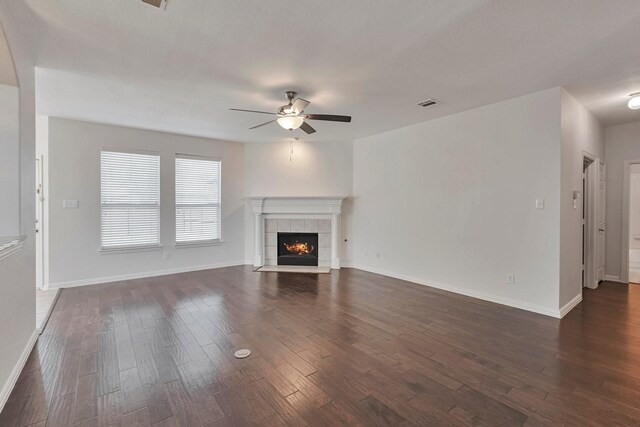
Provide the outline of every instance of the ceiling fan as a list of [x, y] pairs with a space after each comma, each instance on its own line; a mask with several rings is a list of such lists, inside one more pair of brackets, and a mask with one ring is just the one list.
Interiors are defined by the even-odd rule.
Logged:
[[309, 135], [317, 131], [305, 121], [308, 120], [319, 120], [351, 123], [351, 117], [342, 115], [314, 114], [305, 114], [304, 110], [311, 102], [300, 98], [296, 98], [297, 93], [294, 91], [287, 91], [286, 94], [288, 100], [288, 104], [281, 107], [274, 113], [270, 112], [232, 108], [229, 110], [236, 111], [247, 112], [274, 115], [278, 116], [277, 118], [249, 128], [254, 129], [276, 122], [284, 129], [291, 130], [300, 128]]

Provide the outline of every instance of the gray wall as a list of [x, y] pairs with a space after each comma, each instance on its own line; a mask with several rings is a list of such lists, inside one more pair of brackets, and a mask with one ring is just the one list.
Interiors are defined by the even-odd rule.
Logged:
[[573, 209], [573, 191], [582, 191], [582, 180], [584, 152], [588, 153], [600, 159], [604, 159], [605, 154], [603, 129], [598, 120], [570, 95], [562, 89], [561, 94], [561, 160], [560, 241], [560, 289], [559, 308], [563, 306], [582, 293], [582, 210], [580, 205]]
[[[354, 141], [354, 182], [353, 231], [350, 240], [353, 264], [358, 267], [526, 309], [557, 315], [559, 306], [560, 160], [560, 112], [561, 90], [556, 88]], [[534, 205], [537, 198], [545, 198], [545, 209], [537, 210]], [[515, 274], [515, 284], [507, 284], [507, 274]]]
[[622, 229], [623, 213], [623, 186], [624, 164], [625, 160], [640, 160], [640, 121], [622, 125], [610, 126], [605, 129], [607, 179], [606, 188], [607, 208], [606, 221], [607, 225], [606, 238], [606, 266], [605, 270], [607, 275], [617, 279], [621, 278], [622, 270], [621, 266], [622, 260], [622, 245], [623, 233]]
[[22, 233], [26, 235], [23, 249], [0, 262], [0, 326], [0, 386], [5, 393], [11, 381], [12, 372], [18, 368], [17, 364], [35, 330], [35, 235], [34, 228], [35, 196], [34, 188], [35, 182], [35, 95], [33, 65], [31, 54], [17, 27], [14, 26], [5, 3], [0, 1], [0, 21], [3, 26], [10, 46], [17, 71], [20, 88], [20, 193], [21, 226]]
[[[122, 278], [181, 271], [192, 269], [244, 263], [244, 175], [244, 144], [218, 141], [172, 134], [63, 119], [49, 118], [49, 222], [51, 226], [49, 233], [49, 279], [52, 286], [69, 285], [110, 281]], [[163, 249], [159, 251], [140, 250], [127, 253], [100, 253], [100, 194], [99, 169], [100, 149], [135, 149], [159, 152], [161, 160], [161, 241]], [[175, 204], [174, 157], [176, 153], [219, 157], [222, 161], [222, 235], [224, 242], [217, 246], [175, 248]], [[63, 209], [63, 202], [67, 199], [80, 201], [78, 209]], [[164, 260], [164, 253], [169, 253], [170, 259]]]

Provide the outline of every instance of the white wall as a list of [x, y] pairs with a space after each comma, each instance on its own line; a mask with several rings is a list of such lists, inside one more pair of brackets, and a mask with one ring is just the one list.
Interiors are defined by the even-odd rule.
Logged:
[[[49, 221], [51, 225], [49, 232], [49, 279], [52, 286], [116, 280], [120, 276], [131, 277], [173, 271], [181, 271], [199, 267], [238, 264], [244, 262], [244, 146], [241, 144], [128, 128], [55, 118], [49, 118]], [[100, 207], [99, 162], [100, 150], [109, 148], [159, 151], [161, 159], [161, 251], [137, 251], [129, 253], [100, 253]], [[224, 243], [218, 246], [175, 248], [174, 157], [176, 153], [210, 156], [222, 158], [222, 235]], [[79, 209], [63, 209], [64, 199], [79, 200]], [[170, 259], [163, 260], [163, 253], [170, 253]]]
[[640, 249], [640, 164], [633, 164], [630, 168], [629, 204], [629, 249]]
[[20, 147], [19, 138], [19, 88], [0, 84], [0, 201], [0, 240], [5, 236], [20, 236], [20, 170], [19, 151]]
[[[553, 315], [558, 315], [560, 240], [560, 89], [556, 88], [362, 139], [354, 141], [354, 187], [353, 224], [350, 241], [352, 262], [357, 267]], [[545, 210], [535, 210], [536, 198], [545, 198]], [[507, 274], [515, 274], [516, 284], [507, 284]]]
[[317, 142], [297, 141], [293, 143], [293, 154], [290, 162], [290, 142], [283, 141], [278, 143], [254, 143], [246, 145], [246, 168], [247, 172], [246, 185], [248, 196], [325, 196], [348, 195], [352, 192], [352, 145], [351, 141], [335, 142]]
[[0, 19], [12, 51], [20, 86], [20, 182], [21, 233], [26, 235], [23, 249], [0, 262], [0, 408], [3, 403], [2, 399], [7, 397], [21, 367], [21, 358], [29, 349], [30, 339], [35, 337], [35, 267], [34, 220], [34, 203], [35, 107], [35, 93], [32, 55], [17, 26], [14, 25], [4, 2], [0, 2]]
[[603, 129], [598, 120], [570, 95], [566, 91], [561, 90], [561, 166], [560, 245], [560, 295], [559, 306], [562, 307], [582, 293], [582, 218], [581, 199], [577, 208], [573, 209], [573, 191], [582, 191], [583, 160], [585, 152], [603, 160], [605, 155]]
[[[289, 140], [277, 143], [254, 143], [246, 145], [246, 196], [348, 196], [352, 195], [353, 179], [353, 147], [351, 141], [329, 142], [316, 142], [298, 141], [293, 143], [293, 155], [290, 156], [291, 146]], [[350, 213], [351, 200], [347, 200], [343, 203], [342, 226], [342, 264], [349, 263], [346, 243], [344, 239], [349, 237]], [[252, 264], [253, 256], [253, 219], [250, 211], [247, 207], [246, 222], [246, 250], [245, 259]]]
[[622, 273], [622, 245], [623, 233], [622, 229], [623, 207], [623, 189], [624, 161], [629, 160], [640, 160], [640, 121], [627, 124], [605, 127], [606, 155], [607, 179], [606, 188], [607, 208], [606, 221], [607, 225], [606, 232], [606, 263], [605, 270], [607, 275], [614, 278], [620, 278]]

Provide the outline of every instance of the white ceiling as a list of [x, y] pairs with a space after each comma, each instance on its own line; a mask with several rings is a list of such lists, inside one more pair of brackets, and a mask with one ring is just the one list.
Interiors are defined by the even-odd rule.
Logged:
[[[39, 111], [44, 114], [246, 142], [280, 140], [294, 135], [309, 140], [351, 140], [555, 86], [563, 86], [606, 124], [640, 120], [640, 112], [626, 109], [628, 93], [640, 91], [640, 0], [402, 0], [293, 0], [169, 0], [166, 12], [144, 4], [138, 0], [7, 0], [14, 20], [30, 40], [36, 54]], [[318, 132], [308, 137], [300, 130], [288, 132], [274, 124], [251, 131], [247, 128], [267, 120], [270, 116], [227, 111], [231, 107], [273, 111], [285, 103], [284, 90], [294, 89], [311, 102], [308, 113], [352, 114], [352, 124], [313, 122]], [[416, 106], [418, 102], [431, 96], [444, 104], [427, 110]]]

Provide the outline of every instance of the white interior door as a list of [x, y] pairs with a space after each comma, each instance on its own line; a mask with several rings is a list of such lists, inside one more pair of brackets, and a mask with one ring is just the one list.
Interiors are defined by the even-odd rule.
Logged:
[[605, 261], [606, 211], [606, 165], [600, 161], [598, 163], [598, 178], [597, 201], [597, 220], [598, 228], [596, 238], [596, 266], [597, 270], [596, 274], [598, 283], [604, 279], [605, 265]]
[[599, 176], [599, 160], [595, 159], [584, 170], [585, 174], [583, 208], [583, 254], [584, 260], [583, 271], [584, 277], [583, 286], [593, 289], [598, 287], [597, 273], [598, 259], [598, 238], [599, 230], [598, 216]]

